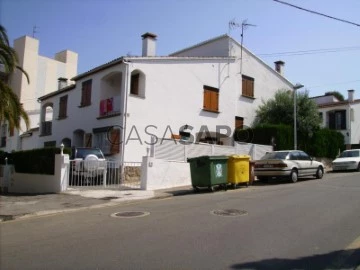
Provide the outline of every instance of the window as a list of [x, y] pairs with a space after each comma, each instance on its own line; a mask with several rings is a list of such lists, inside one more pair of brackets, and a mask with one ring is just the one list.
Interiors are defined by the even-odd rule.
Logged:
[[219, 89], [207, 86], [204, 86], [204, 95], [203, 108], [204, 110], [214, 112], [218, 112], [219, 108]]
[[134, 95], [139, 95], [139, 79], [140, 75], [138, 74], [134, 74], [131, 76], [131, 80], [130, 93]]
[[67, 105], [68, 97], [67, 95], [65, 96], [60, 97], [59, 106], [59, 114], [58, 118], [61, 119], [66, 118], [67, 116]]
[[94, 147], [97, 147], [101, 149], [105, 156], [106, 155], [111, 155], [116, 154], [120, 152], [120, 130], [119, 128], [109, 127], [104, 127], [102, 128], [97, 128], [93, 129], [94, 135]]
[[343, 111], [338, 111], [330, 112], [329, 115], [329, 128], [335, 130], [345, 130], [346, 128], [346, 110], [341, 110]]
[[83, 82], [82, 87], [82, 91], [81, 102], [80, 106], [83, 107], [83, 106], [87, 106], [91, 105], [91, 96], [92, 84], [92, 80], [88, 80], [88, 81]]
[[235, 119], [235, 129], [243, 129], [243, 123], [244, 119], [245, 118], [236, 116]]
[[249, 77], [244, 75], [242, 75], [242, 95], [248, 97], [254, 97], [254, 78]]

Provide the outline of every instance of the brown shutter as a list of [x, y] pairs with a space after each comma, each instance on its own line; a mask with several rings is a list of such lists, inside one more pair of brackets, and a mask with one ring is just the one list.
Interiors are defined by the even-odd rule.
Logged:
[[111, 132], [111, 139], [110, 141], [111, 145], [110, 150], [111, 154], [116, 154], [120, 152], [120, 129], [112, 129]]
[[218, 111], [218, 106], [219, 94], [220, 93], [211, 91], [211, 110], [214, 111]]
[[209, 110], [211, 109], [211, 91], [204, 89], [204, 109]]
[[85, 147], [92, 147], [92, 135], [91, 133], [87, 133], [86, 135], [85, 133]]

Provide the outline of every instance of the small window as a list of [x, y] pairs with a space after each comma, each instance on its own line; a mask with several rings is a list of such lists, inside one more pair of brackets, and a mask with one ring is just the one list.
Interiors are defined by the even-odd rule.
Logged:
[[140, 75], [138, 74], [134, 74], [131, 76], [131, 80], [130, 93], [134, 95], [139, 95], [139, 79]]
[[66, 118], [67, 116], [67, 105], [68, 97], [67, 95], [65, 96], [60, 97], [59, 106], [59, 114], [58, 118], [61, 119]]
[[91, 105], [91, 98], [92, 84], [92, 80], [88, 80], [88, 81], [83, 82], [82, 87], [82, 91], [81, 102], [80, 106], [83, 107], [83, 106], [87, 106]]
[[219, 89], [207, 86], [204, 86], [204, 92], [203, 109], [207, 111], [216, 112], [220, 111], [219, 110]]
[[235, 119], [235, 129], [243, 129], [244, 122], [244, 118], [242, 117], [240, 117], [236, 116]]
[[254, 97], [254, 78], [249, 77], [244, 75], [242, 75], [242, 95], [248, 97]]

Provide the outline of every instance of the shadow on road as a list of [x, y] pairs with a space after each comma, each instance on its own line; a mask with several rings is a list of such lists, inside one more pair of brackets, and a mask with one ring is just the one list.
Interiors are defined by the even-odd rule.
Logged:
[[304, 257], [302, 257], [295, 259], [286, 259], [276, 258], [244, 263], [232, 265], [230, 269], [264, 270], [262, 269], [271, 270], [286, 270], [297, 269], [295, 270], [305, 269], [303, 270], [309, 269], [326, 270], [330, 269], [334, 270], [347, 269], [355, 269], [360, 263], [360, 249], [352, 249], [350, 250], [344, 250], [331, 252], [326, 254], [322, 254]]

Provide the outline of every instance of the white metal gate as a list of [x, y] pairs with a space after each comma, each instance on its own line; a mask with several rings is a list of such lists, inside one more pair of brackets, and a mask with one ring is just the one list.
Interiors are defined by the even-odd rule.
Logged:
[[140, 189], [141, 162], [126, 162], [122, 163], [116, 160], [108, 160], [104, 161], [100, 160], [70, 160], [69, 171], [69, 180], [68, 187], [77, 187], [111, 188], [130, 189]]

